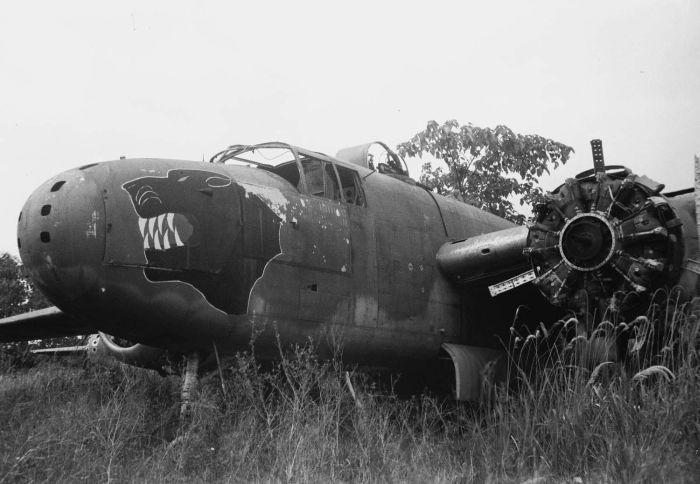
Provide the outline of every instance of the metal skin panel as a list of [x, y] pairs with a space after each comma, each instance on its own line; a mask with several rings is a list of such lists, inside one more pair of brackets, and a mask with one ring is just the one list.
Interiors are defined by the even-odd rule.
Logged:
[[404, 331], [435, 335], [440, 338], [444, 335], [453, 336], [459, 333], [459, 321], [455, 316], [459, 313], [459, 301], [454, 291], [441, 285], [440, 280], [436, 279], [435, 254], [445, 239], [441, 216], [433, 197], [420, 187], [410, 185], [391, 177], [375, 174], [366, 178], [365, 187], [368, 203], [375, 214], [376, 222], [377, 275], [378, 287], [378, 326], [384, 328], [400, 328]]
[[351, 236], [351, 256], [354, 276], [352, 288], [353, 305], [351, 311], [352, 323], [356, 326], [376, 327], [378, 315], [378, 277], [362, 277], [362, 274], [366, 275], [377, 274], [377, 252], [375, 228], [376, 224], [374, 215], [370, 207], [348, 206]]
[[350, 255], [350, 237], [347, 205], [318, 197], [301, 195], [299, 200], [300, 206], [292, 216], [294, 220], [291, 225], [294, 232], [290, 234], [289, 262], [301, 265], [305, 268], [315, 269], [349, 275], [352, 270]]
[[443, 197], [435, 195], [435, 199], [440, 208], [443, 217], [448, 240], [461, 240], [502, 229], [513, 228], [515, 224], [490, 213], [481, 210], [452, 198]]

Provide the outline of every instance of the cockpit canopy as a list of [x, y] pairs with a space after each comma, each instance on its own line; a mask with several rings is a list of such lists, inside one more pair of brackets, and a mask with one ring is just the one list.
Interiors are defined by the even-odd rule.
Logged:
[[376, 141], [342, 149], [335, 155], [338, 159], [374, 170], [386, 174], [404, 176], [408, 176], [409, 174], [404, 160], [384, 143], [380, 141]]
[[364, 206], [365, 202], [364, 196], [359, 175], [356, 171], [340, 164], [335, 160], [321, 153], [305, 150], [285, 143], [273, 142], [256, 145], [233, 145], [213, 156], [210, 161], [214, 163], [225, 164], [236, 164], [246, 166], [254, 166], [271, 172], [285, 179], [303, 193], [355, 205]]

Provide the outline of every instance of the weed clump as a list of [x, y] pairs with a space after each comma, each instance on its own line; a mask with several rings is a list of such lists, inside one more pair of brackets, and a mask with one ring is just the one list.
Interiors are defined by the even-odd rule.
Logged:
[[[428, 394], [399, 399], [390, 391], [377, 393], [366, 374], [344, 367], [338, 359], [319, 360], [312, 344], [284, 349], [280, 361], [264, 368], [249, 354], [239, 354], [224, 370], [203, 377], [188, 420], [179, 421], [180, 379], [122, 366], [98, 366], [49, 361], [32, 368], [11, 369], [0, 374], [0, 481], [120, 481], [215, 482], [284, 481], [373, 482], [377, 481], [518, 482], [532, 478], [560, 482], [692, 481], [700, 472], [700, 403], [698, 353], [700, 303], [682, 305], [655, 306], [628, 330], [627, 356], [622, 362], [603, 362], [593, 366], [555, 351], [534, 360], [533, 366], [512, 365], [519, 389], [493, 388], [493, 397], [479, 406], [455, 403]], [[607, 331], [605, 324], [595, 337]]]

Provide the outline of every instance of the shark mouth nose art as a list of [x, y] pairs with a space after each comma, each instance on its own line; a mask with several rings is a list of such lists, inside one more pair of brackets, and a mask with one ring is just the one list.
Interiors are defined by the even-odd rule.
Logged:
[[[117, 211], [114, 219], [127, 230], [112, 231], [114, 243], [108, 246], [117, 262], [134, 269], [141, 269], [144, 279], [154, 283], [171, 283], [171, 296], [187, 304], [199, 304], [203, 301], [216, 310], [232, 315], [247, 314], [250, 291], [262, 275], [268, 262], [281, 253], [279, 238], [281, 219], [266, 202], [226, 176], [213, 171], [186, 168], [195, 164], [182, 162], [184, 167], [165, 169], [175, 163], [164, 163], [156, 171], [138, 167], [138, 174], [146, 174], [122, 183], [121, 188], [128, 196], [132, 206], [121, 212]], [[246, 242], [253, 248], [249, 250], [256, 255], [255, 259], [245, 259], [244, 252]], [[244, 237], [244, 220], [248, 221], [248, 241]], [[264, 244], [254, 245], [264, 238]], [[121, 246], [115, 242], [124, 240]]]
[[187, 242], [193, 234], [194, 230], [193, 226], [188, 219], [186, 215], [178, 213], [169, 212], [148, 218], [140, 217], [138, 222], [143, 240], [143, 246], [144, 250], [153, 249], [160, 251], [166, 251], [172, 248], [185, 246]]

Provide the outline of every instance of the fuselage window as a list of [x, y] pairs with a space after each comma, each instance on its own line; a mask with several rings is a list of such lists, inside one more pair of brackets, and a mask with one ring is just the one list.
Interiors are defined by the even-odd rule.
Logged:
[[301, 162], [306, 182], [307, 190], [309, 194], [326, 198], [332, 200], [363, 206], [364, 204], [364, 199], [360, 184], [358, 175], [355, 171], [320, 160], [308, 157], [301, 159]]
[[292, 161], [278, 166], [270, 169], [273, 172], [284, 178], [297, 187], [300, 181], [300, 177], [296, 162]]
[[344, 201], [347, 203], [361, 206], [365, 205], [364, 195], [362, 189], [357, 172], [353, 170], [340, 166], [336, 166], [337, 172], [339, 177], [341, 189]]
[[333, 200], [341, 201], [339, 187], [337, 178], [333, 169], [332, 165], [316, 159], [310, 158], [302, 158], [301, 162], [307, 186], [307, 190], [310, 195], [318, 196]]

